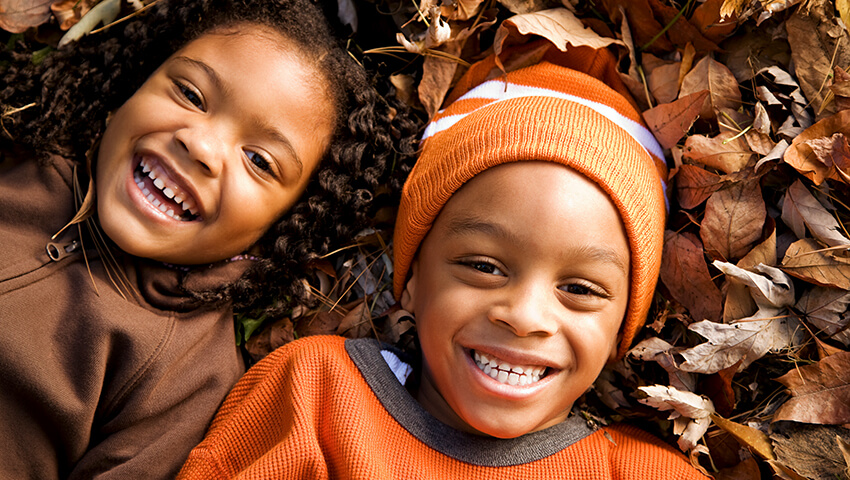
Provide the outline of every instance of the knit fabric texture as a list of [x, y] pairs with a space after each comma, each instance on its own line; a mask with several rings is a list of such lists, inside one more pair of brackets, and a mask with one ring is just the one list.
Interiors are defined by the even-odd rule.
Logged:
[[401, 297], [410, 267], [420, 245], [444, 205], [463, 184], [485, 170], [501, 164], [520, 161], [549, 161], [562, 164], [586, 176], [608, 194], [619, 213], [625, 229], [630, 249], [630, 294], [617, 355], [622, 357], [645, 322], [659, 273], [666, 215], [665, 181], [667, 172], [662, 149], [644, 124], [634, 103], [618, 75], [614, 57], [608, 50], [579, 47], [565, 53], [552, 48], [535, 64], [504, 74], [498, 69], [493, 56], [473, 65], [460, 81], [448, 99], [449, 105], [435, 116], [425, 129], [421, 154], [404, 187], [394, 234], [394, 295]]
[[[347, 352], [347, 342], [362, 342], [370, 339], [348, 340], [341, 337], [312, 336], [297, 340], [277, 349], [253, 367], [235, 387], [216, 416], [204, 441], [193, 450], [177, 480], [250, 479], [256, 480], [303, 479], [358, 479], [381, 480], [410, 479], [515, 479], [610, 480], [641, 479], [697, 480], [706, 478], [690, 465], [684, 455], [646, 432], [624, 425], [603, 427], [564, 448], [545, 455], [534, 455], [534, 449], [546, 450], [550, 442], [543, 439], [527, 442], [517, 439], [498, 439], [466, 434], [467, 448], [478, 446], [478, 461], [461, 461], [418, 438], [396, 421], [372, 389]], [[499, 443], [517, 444], [524, 445], [523, 451], [537, 459], [521, 462], [503, 462], [503, 456], [516, 457], [518, 451], [497, 448]], [[380, 382], [398, 382], [387, 366]]]

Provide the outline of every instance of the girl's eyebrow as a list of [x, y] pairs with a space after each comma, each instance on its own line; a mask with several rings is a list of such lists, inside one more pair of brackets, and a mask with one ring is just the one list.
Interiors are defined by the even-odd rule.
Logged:
[[[279, 130], [268, 124], [260, 119], [255, 118], [253, 122], [253, 128], [259, 131], [261, 135], [269, 138], [273, 141], [282, 144], [285, 149], [289, 151], [298, 169], [298, 177], [303, 171], [303, 163], [293, 145], [285, 135]], [[226, 96], [230, 93], [225, 83], [217, 72], [211, 67], [202, 61], [185, 56], [180, 55], [173, 58], [174, 62], [182, 62], [197, 68], [203, 71], [215, 88], [222, 92]]]

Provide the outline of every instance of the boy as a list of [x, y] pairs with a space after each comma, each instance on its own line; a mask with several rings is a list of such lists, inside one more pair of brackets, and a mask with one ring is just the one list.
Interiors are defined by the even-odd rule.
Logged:
[[181, 478], [636, 478], [703, 478], [680, 453], [647, 434], [625, 425], [592, 429], [581, 418], [568, 416], [574, 401], [589, 388], [607, 361], [622, 357], [646, 317], [659, 268], [665, 215], [662, 153], [627, 97], [609, 52], [578, 48], [566, 54], [550, 50], [539, 63], [503, 75], [492, 57], [473, 66], [456, 87], [447, 107], [426, 128], [421, 155], [405, 186], [395, 233], [395, 296], [415, 317], [423, 360], [416, 372], [390, 348], [368, 339], [348, 340], [336, 337], [305, 338], [280, 348], [247, 373], [220, 410], [205, 441], [194, 450], [181, 474]]

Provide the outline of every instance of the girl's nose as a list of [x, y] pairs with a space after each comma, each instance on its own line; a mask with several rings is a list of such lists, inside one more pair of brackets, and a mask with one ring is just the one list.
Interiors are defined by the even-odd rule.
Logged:
[[197, 163], [207, 175], [217, 177], [221, 172], [224, 162], [224, 157], [226, 150], [219, 135], [213, 129], [206, 126], [194, 126], [177, 130], [174, 135], [174, 139], [177, 145], [188, 157], [192, 161]]
[[557, 333], [559, 326], [557, 316], [553, 302], [560, 304], [551, 289], [540, 285], [531, 284], [527, 285], [518, 285], [514, 288], [504, 290], [504, 298], [500, 299], [490, 310], [490, 321], [505, 328], [509, 328], [515, 335], [523, 337], [536, 335], [543, 336], [550, 336]]

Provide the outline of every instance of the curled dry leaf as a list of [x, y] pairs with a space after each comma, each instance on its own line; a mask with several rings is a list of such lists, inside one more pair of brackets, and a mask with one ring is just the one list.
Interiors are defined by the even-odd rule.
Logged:
[[[834, 115], [821, 120], [805, 130], [793, 140], [790, 146], [785, 152], [784, 161], [790, 165], [817, 185], [821, 185], [826, 179], [830, 179], [847, 182], [845, 178], [836, 169], [835, 158], [831, 155], [816, 155], [809, 141], [821, 138], [831, 138], [834, 134], [839, 133], [843, 136], [850, 134], [850, 110], [842, 110]], [[839, 155], [838, 160], [847, 161]], [[837, 165], [843, 168], [846, 164]]]
[[494, 42], [494, 51], [498, 55], [501, 51], [506, 40], [509, 36], [539, 36], [547, 39], [561, 51], [566, 51], [568, 45], [577, 46], [586, 46], [596, 49], [604, 48], [610, 45], [624, 45], [622, 41], [616, 39], [602, 37], [584, 25], [571, 11], [565, 8], [555, 8], [553, 9], [545, 10], [513, 16], [504, 21], [497, 30]]
[[430, 8], [430, 18], [431, 22], [429, 25], [424, 45], [424, 48], [435, 48], [445, 43], [451, 39], [452, 34], [452, 30], [448, 23], [441, 18], [440, 7], [436, 6]]
[[713, 283], [704, 259], [704, 251], [699, 238], [689, 232], [679, 233], [669, 230], [665, 232], [664, 249], [665, 255], [662, 255], [661, 280], [670, 292], [674, 299], [686, 307], [694, 318], [699, 320], [704, 319], [719, 320], [721, 313], [722, 296], [719, 290]]
[[726, 66], [710, 57], [706, 56], [701, 59], [691, 71], [684, 77], [679, 95], [683, 96], [706, 90], [710, 92], [709, 102], [704, 107], [700, 114], [703, 119], [714, 119], [718, 110], [724, 108], [736, 110], [741, 106], [741, 94], [737, 80], [731, 70]]
[[698, 116], [709, 96], [709, 92], [705, 90], [684, 96], [673, 102], [659, 105], [643, 112], [643, 116], [648, 126], [664, 149], [669, 149], [675, 146], [679, 141], [689, 130]]
[[829, 356], [812, 365], [799, 366], [780, 377], [777, 380], [788, 388], [792, 398], [783, 404], [774, 416], [774, 421], [787, 420], [804, 423], [842, 425], [850, 423], [850, 362], [850, 352], [841, 352]]
[[782, 207], [782, 219], [794, 232], [798, 238], [805, 238], [806, 227], [816, 239], [829, 246], [850, 245], [850, 240], [841, 233], [841, 227], [833, 215], [828, 212], [803, 184], [799, 179], [788, 188]]
[[761, 237], [766, 215], [766, 209], [758, 179], [753, 179], [748, 181], [734, 182], [712, 194], [706, 204], [705, 215], [701, 225], [700, 234], [707, 252], [716, 259], [730, 260], [742, 258]]
[[673, 388], [685, 391], [694, 391], [696, 388], [696, 379], [692, 374], [681, 371], [675, 364], [673, 357], [673, 345], [658, 337], [651, 337], [642, 341], [626, 354], [641, 361], [655, 361], [668, 373], [669, 383]]
[[846, 290], [850, 290], [850, 258], [839, 255], [834, 251], [823, 249], [814, 239], [806, 238], [796, 241], [790, 245], [782, 262], [782, 270], [795, 277], [820, 286], [840, 288]]
[[731, 280], [747, 286], [752, 297], [759, 309], [760, 317], [764, 318], [777, 315], [780, 311], [794, 304], [795, 300], [794, 287], [790, 277], [777, 268], [762, 264], [757, 265], [753, 268], [756, 272], [749, 271], [727, 262], [714, 261], [713, 265], [724, 273]]
[[744, 369], [751, 363], [768, 353], [795, 348], [804, 341], [803, 331], [798, 320], [792, 317], [781, 317], [758, 320], [744, 319], [734, 324], [724, 324], [707, 321], [703, 321], [691, 324], [688, 328], [704, 337], [707, 341], [689, 349], [678, 352], [686, 361], [679, 366], [684, 371], [709, 374], [718, 372], [740, 361], [739, 371]]
[[695, 394], [691, 392], [679, 390], [668, 386], [654, 385], [637, 388], [649, 397], [638, 400], [640, 402], [646, 404], [662, 411], [671, 411], [671, 420], [686, 417], [689, 421], [679, 422], [681, 430], [674, 432], [680, 435], [678, 443], [681, 449], [685, 451], [692, 449], [700, 438], [704, 435], [711, 423], [709, 419], [710, 415], [714, 413], [714, 406], [710, 399]]

